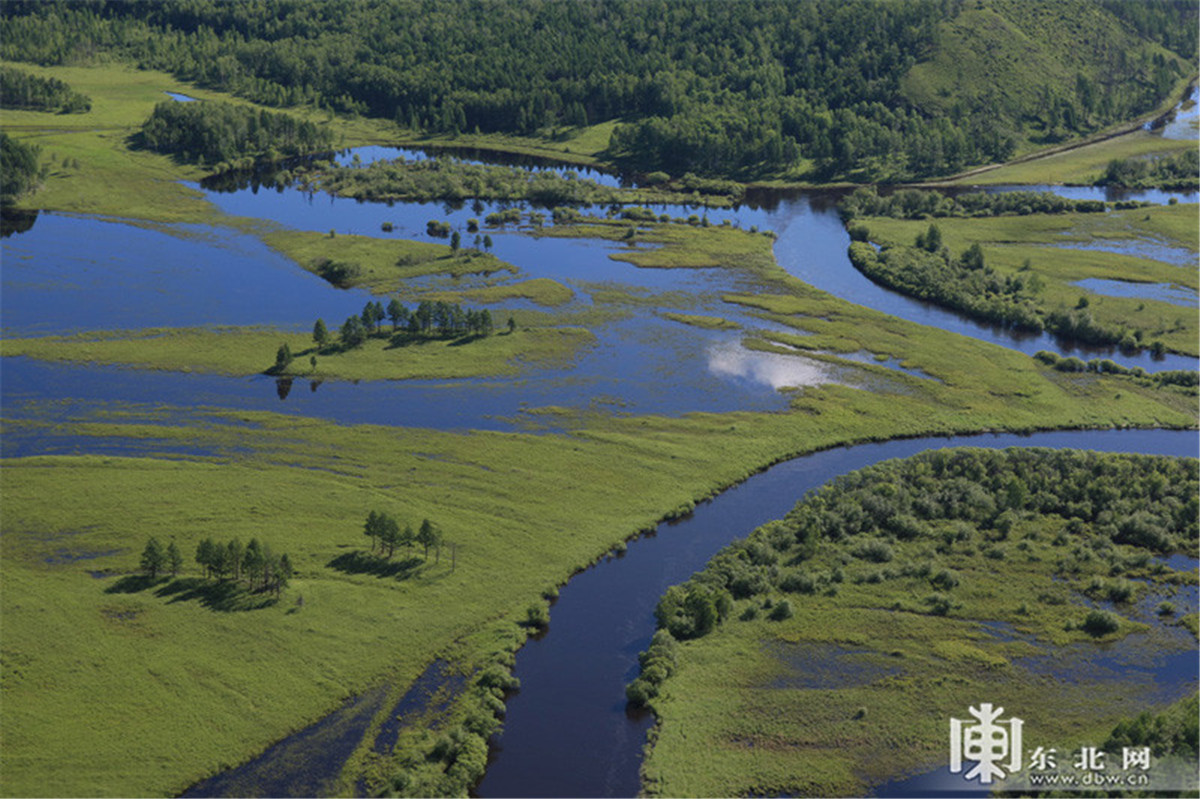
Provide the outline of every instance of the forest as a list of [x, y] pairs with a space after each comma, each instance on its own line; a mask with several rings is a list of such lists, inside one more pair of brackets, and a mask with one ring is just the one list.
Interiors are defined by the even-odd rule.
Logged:
[[[962, 0], [781, 2], [707, 3], [689, 0], [439, 4], [407, 0], [341, 0], [318, 3], [270, 0], [232, 4], [198, 0], [168, 3], [99, 2], [7, 2], [2, 9], [0, 56], [47, 65], [77, 63], [113, 56], [272, 106], [307, 105], [387, 119], [414, 131], [432, 133], [478, 132], [552, 136], [600, 122], [616, 120], [607, 156], [623, 169], [747, 177], [786, 171], [805, 161], [823, 178], [902, 179], [956, 171], [964, 166], [1007, 159], [1022, 143], [1046, 143], [1081, 135], [1155, 109], [1197, 53], [1192, 4], [1170, 0], [1076, 3], [1072, 14], [1095, 40], [1085, 53], [1061, 53], [1071, 32], [1044, 21], [1045, 4], [992, 0], [983, 11]], [[964, 86], [951, 103], [936, 89], [927, 97], [904, 77], [946, 45], [948, 23], [975, 12], [990, 14], [1000, 26], [1031, 38], [1055, 69], [1028, 69], [1020, 94], [998, 94], [987, 86]]]
[[328, 130], [285, 113], [268, 112], [222, 102], [202, 102], [184, 103], [167, 100], [158, 104], [139, 132], [140, 144], [150, 150], [175, 155], [185, 162], [215, 165], [224, 162], [260, 157], [271, 160], [330, 148], [333, 137]]
[[91, 100], [86, 95], [73, 91], [68, 84], [53, 78], [44, 79], [10, 67], [0, 67], [0, 106], [6, 109], [14, 109], [66, 113], [82, 113], [91, 110]]

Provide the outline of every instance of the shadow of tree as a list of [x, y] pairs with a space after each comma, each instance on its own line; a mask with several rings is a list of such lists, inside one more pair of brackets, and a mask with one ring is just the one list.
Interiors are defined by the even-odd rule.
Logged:
[[146, 575], [128, 575], [120, 579], [103, 590], [108, 594], [121, 594], [138, 593], [163, 582], [168, 578], [151, 578]]
[[176, 579], [158, 589], [155, 594], [161, 597], [171, 597], [170, 603], [190, 601], [198, 601], [202, 606], [215, 611], [226, 612], [240, 612], [261, 609], [277, 604], [277, 598], [259, 591], [252, 591], [243, 585], [234, 581], [213, 581], [197, 577]]
[[396, 560], [382, 559], [374, 555], [360, 551], [341, 553], [328, 562], [326, 566], [348, 574], [369, 574], [379, 577], [394, 577], [398, 579], [405, 579], [412, 575], [424, 562], [415, 555]]
[[178, 578], [150, 578], [145, 575], [128, 575], [105, 589], [105, 594], [138, 593], [159, 586], [153, 593], [159, 597], [170, 597], [169, 603], [196, 601], [206, 608], [220, 612], [237, 612], [261, 609], [275, 605], [279, 600], [275, 597], [260, 591], [250, 591], [245, 585], [232, 581], [214, 581], [200, 577]]

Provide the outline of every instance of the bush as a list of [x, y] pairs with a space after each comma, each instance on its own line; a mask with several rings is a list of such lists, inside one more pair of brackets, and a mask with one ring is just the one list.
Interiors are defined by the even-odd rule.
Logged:
[[1092, 610], [1088, 614], [1081, 626], [1083, 630], [1094, 637], [1101, 637], [1117, 631], [1120, 626], [1119, 618], [1107, 611], [1099, 610]]
[[791, 618], [794, 614], [790, 601], [785, 599], [780, 602], [774, 607], [769, 615], [769, 618], [776, 621], [781, 621]]
[[893, 551], [890, 545], [883, 541], [878, 539], [871, 539], [860, 544], [851, 551], [855, 557], [877, 563], [890, 562], [893, 558]]
[[931, 584], [936, 588], [943, 591], [947, 591], [959, 585], [959, 579], [956, 573], [949, 569], [942, 569], [931, 578]]
[[549, 614], [547, 608], [540, 604], [534, 604], [527, 607], [525, 624], [530, 627], [539, 629], [544, 628], [549, 625]]
[[791, 593], [813, 594], [816, 590], [816, 582], [811, 576], [806, 573], [798, 571], [792, 571], [785, 575], [779, 582], [779, 587], [784, 591]]

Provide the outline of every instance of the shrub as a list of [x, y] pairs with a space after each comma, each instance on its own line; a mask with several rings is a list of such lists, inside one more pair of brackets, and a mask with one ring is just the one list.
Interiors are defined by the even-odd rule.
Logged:
[[931, 584], [936, 588], [943, 591], [947, 591], [959, 585], [959, 579], [956, 573], [949, 569], [942, 569], [931, 578]]
[[814, 579], [806, 573], [798, 571], [792, 571], [787, 574], [780, 580], [779, 587], [784, 591], [791, 593], [813, 594], [816, 590], [816, 583]]
[[1118, 617], [1108, 611], [1098, 610], [1090, 610], [1081, 626], [1084, 631], [1095, 637], [1101, 637], [1117, 631], [1120, 625]]
[[790, 601], [785, 599], [778, 603], [771, 611], [769, 618], [776, 621], [780, 621], [791, 618], [794, 614]]
[[890, 545], [883, 541], [878, 539], [872, 539], [863, 542], [853, 549], [852, 553], [855, 557], [877, 563], [890, 562], [893, 557], [893, 551]]

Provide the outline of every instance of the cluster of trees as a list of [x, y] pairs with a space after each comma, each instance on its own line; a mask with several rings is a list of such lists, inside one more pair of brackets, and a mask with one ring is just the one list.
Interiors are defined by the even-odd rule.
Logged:
[[[1196, 52], [1194, 13], [1186, 4], [1129, 2], [1054, 4], [1053, 17], [1088, 17], [1089, 46], [1077, 46], [1066, 77], [1052, 70], [1029, 74], [1031, 90], [1001, 94], [988, 86], [937, 102], [913, 101], [901, 81], [910, 68], [936, 51], [946, 26], [969, 6], [960, 0], [915, 0], [901, 4], [867, 0], [817, 0], [803, 4], [766, 0], [727, 4], [685, 0], [586, 0], [535, 4], [506, 0], [468, 8], [409, 0], [337, 0], [321, 3], [269, 0], [232, 4], [205, 0], [169, 4], [102, 0], [87, 4], [10, 0], [0, 20], [0, 56], [46, 64], [79, 62], [105, 52], [270, 105], [312, 104], [343, 112], [390, 119], [415, 130], [445, 132], [474, 131], [556, 135], [565, 129], [618, 118], [610, 155], [628, 168], [731, 175], [778, 170], [812, 158], [826, 172], [875, 177], [918, 176], [1008, 157], [1018, 139], [1085, 133], [1154, 108]], [[1045, 36], [1037, 17], [1020, 3], [997, 8], [1006, 25], [1054, 58], [1077, 42]], [[1150, 42], [1157, 41], [1184, 57], [1167, 54]]]
[[[260, 543], [256, 537], [244, 546], [237, 538], [223, 544], [207, 537], [198, 544], [194, 559], [204, 570], [206, 577], [219, 579], [245, 580], [251, 590], [269, 590], [278, 595], [287, 585], [294, 572], [290, 559], [286, 553], [275, 555], [268, 545]], [[164, 548], [157, 538], [150, 537], [140, 557], [140, 567], [144, 574], [152, 579], [168, 572], [174, 577], [182, 569], [184, 561], [182, 554], [173, 540]]]
[[174, 155], [185, 161], [213, 165], [249, 158], [262, 158], [269, 160], [327, 149], [332, 146], [332, 135], [328, 129], [285, 113], [270, 112], [218, 101], [181, 103], [170, 100], [158, 104], [139, 132], [141, 144], [150, 150]]
[[[368, 337], [387, 333], [383, 330], [384, 319], [391, 320], [393, 335], [403, 333], [411, 335], [449, 337], [491, 335], [494, 329], [493, 317], [488, 309], [464, 309], [459, 303], [422, 300], [415, 309], [410, 310], [393, 297], [385, 308], [381, 301], [368, 301], [360, 315], [348, 317], [339, 330], [336, 344], [345, 350], [361, 346]], [[312, 338], [319, 352], [334, 344], [333, 336], [321, 318], [314, 323]], [[507, 326], [510, 333], [516, 328], [515, 320], [510, 315]]]
[[[850, 259], [857, 269], [874, 281], [900, 292], [945, 306], [992, 323], [1035, 331], [1042, 331], [1048, 325], [1037, 298], [1038, 280], [1031, 272], [1028, 277], [1000, 275], [987, 265], [977, 243], [956, 257], [940, 244], [940, 237], [932, 252], [924, 246], [884, 248], [877, 253], [869, 243], [853, 242], [850, 248]], [[936, 235], [936, 226], [930, 228]]]
[[0, 107], [16, 110], [30, 110], [63, 113], [83, 113], [91, 110], [91, 100], [86, 95], [73, 91], [67, 83], [53, 78], [42, 78], [11, 67], [0, 67]]
[[[650, 649], [642, 655], [642, 675], [626, 692], [632, 702], [652, 698], [673, 667], [673, 640], [707, 635], [734, 612], [738, 600], [752, 599], [740, 618], [755, 618], [759, 607], [770, 607], [772, 620], [791, 616], [791, 601], [769, 598], [831, 592], [848, 579], [869, 583], [899, 577], [917, 580], [933, 592], [923, 603], [930, 614], [943, 615], [954, 608], [953, 592], [963, 583], [960, 574], [932, 559], [896, 565], [893, 560], [901, 548], [916, 543], [922, 553], [972, 552], [999, 559], [1005, 556], [1001, 545], [1019, 523], [1060, 530], [1053, 543], [1075, 548], [1054, 567], [1059, 574], [1076, 575], [1081, 563], [1090, 563], [1093, 574], [1107, 576], [1148, 561], [1150, 552], [1194, 551], [1200, 536], [1200, 479], [1193, 459], [1029, 448], [998, 450], [964, 448], [928, 451], [907, 459], [887, 461], [844, 475], [809, 493], [782, 519], [763, 524], [752, 535], [725, 548], [687, 582], [668, 588], [657, 608], [659, 630]], [[811, 560], [824, 547], [836, 547], [841, 554], [827, 560], [838, 565], [823, 574], [812, 570]], [[1141, 551], [1125, 557], [1114, 547], [1121, 544]], [[883, 571], [873, 570], [874, 564], [889, 564]], [[846, 575], [858, 564], [859, 575]]]
[[331, 167], [301, 176], [302, 186], [309, 190], [319, 190], [363, 200], [392, 201], [462, 200], [472, 198], [508, 201], [526, 201], [549, 207], [555, 205], [608, 204], [622, 201], [625, 192], [618, 188], [603, 186], [590, 179], [580, 178], [573, 172], [558, 173], [552, 170], [533, 170], [504, 166], [472, 164], [448, 157], [434, 159], [378, 161], [362, 167]]
[[414, 531], [410, 523], [401, 528], [400, 523], [389, 514], [373, 510], [368, 513], [364, 525], [364, 534], [371, 539], [371, 550], [374, 554], [378, 548], [378, 556], [390, 559], [398, 546], [411, 547], [418, 544], [423, 547], [425, 560], [427, 560], [430, 549], [438, 550], [440, 560], [440, 548], [445, 541], [440, 529], [428, 519], [424, 519], [418, 529]]
[[1197, 189], [1200, 185], [1200, 155], [1195, 148], [1190, 147], [1180, 153], [1158, 157], [1117, 159], [1111, 160], [1095, 185], [1115, 186], [1134, 188]]
[[295, 571], [287, 553], [275, 554], [267, 544], [261, 543], [255, 537], [244, 546], [236, 537], [224, 544], [206, 537], [197, 546], [195, 561], [204, 569], [206, 576], [220, 580], [231, 579], [236, 581], [245, 580], [251, 590], [271, 591], [278, 596], [288, 584]]
[[976, 192], [954, 195], [929, 190], [901, 189], [883, 196], [873, 187], [863, 187], [857, 189], [839, 204], [839, 211], [845, 221], [859, 217], [888, 217], [902, 219], [921, 219], [933, 217], [982, 217], [1010, 215], [1077, 213], [1100, 213], [1106, 211], [1106, 203], [1095, 200], [1070, 200], [1048, 192], [1016, 191], [994, 192]]
[[[887, 246], [877, 251], [867, 242], [856, 240], [851, 243], [848, 256], [856, 268], [872, 280], [891, 289], [953, 309], [985, 322], [1036, 332], [1047, 330], [1071, 340], [1093, 344], [1116, 346], [1131, 352], [1149, 347], [1157, 356], [1165, 353], [1165, 345], [1159, 340], [1149, 341], [1143, 330], [1106, 325], [1094, 316], [1084, 296], [1074, 308], [1046, 308], [1040, 297], [1042, 281], [1027, 262], [1017, 275], [1001, 275], [986, 264], [981, 247], [976, 243], [956, 257], [943, 245], [936, 225], [931, 224], [928, 230], [916, 237], [915, 246]], [[851, 227], [852, 238], [866, 238], [864, 229]]]
[[20, 197], [34, 189], [44, 176], [45, 169], [39, 165], [40, 148], [36, 145], [26, 144], [0, 130], [0, 206], [7, 206], [16, 202]]

